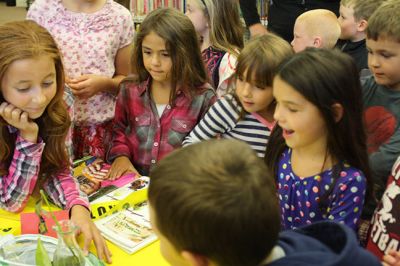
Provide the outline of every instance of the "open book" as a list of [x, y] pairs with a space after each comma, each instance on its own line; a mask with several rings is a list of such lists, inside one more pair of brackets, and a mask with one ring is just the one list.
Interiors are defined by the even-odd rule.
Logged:
[[130, 183], [136, 179], [137, 175], [133, 173], [124, 175], [119, 178], [115, 180], [106, 180], [105, 177], [112, 166], [100, 160], [89, 156], [74, 162], [74, 176], [77, 180], [79, 184], [81, 191], [87, 194], [90, 202], [116, 189], [124, 186]]
[[109, 216], [100, 219], [94, 222], [104, 237], [115, 244], [128, 253], [131, 254], [137, 251], [155, 241], [157, 238], [151, 227], [149, 217], [149, 211], [147, 203], [146, 201], [139, 206], [131, 207], [117, 212]]

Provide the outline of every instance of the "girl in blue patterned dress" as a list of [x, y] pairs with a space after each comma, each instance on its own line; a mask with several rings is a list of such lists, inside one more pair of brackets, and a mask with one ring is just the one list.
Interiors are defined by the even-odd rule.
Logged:
[[362, 121], [362, 100], [360, 84], [357, 69], [350, 57], [336, 51], [321, 49], [307, 49], [281, 64], [273, 83], [273, 94], [277, 102], [276, 110], [274, 116], [278, 123], [270, 138], [265, 159], [270, 171], [277, 179], [278, 194], [280, 203], [283, 229], [291, 229], [322, 220], [332, 220], [343, 223], [356, 230], [365, 198], [369, 194], [370, 172], [366, 144], [366, 137]]

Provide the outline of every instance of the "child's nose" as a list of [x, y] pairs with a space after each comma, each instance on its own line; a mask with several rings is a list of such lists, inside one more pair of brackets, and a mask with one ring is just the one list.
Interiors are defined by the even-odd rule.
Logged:
[[34, 102], [40, 105], [44, 104], [46, 102], [46, 98], [45, 94], [41, 91], [34, 97]]
[[160, 63], [160, 57], [157, 55], [153, 55], [152, 58], [151, 63], [154, 65], [159, 65]]
[[378, 67], [380, 65], [379, 60], [377, 57], [378, 56], [372, 55], [368, 55], [368, 60], [370, 61], [370, 65], [374, 67]]
[[250, 97], [252, 93], [252, 85], [249, 83], [245, 82], [243, 86], [242, 92], [243, 90], [243, 96]]
[[277, 121], [282, 120], [281, 108], [280, 110], [279, 105], [280, 104], [276, 104], [276, 105], [273, 117], [275, 118], [273, 119]]

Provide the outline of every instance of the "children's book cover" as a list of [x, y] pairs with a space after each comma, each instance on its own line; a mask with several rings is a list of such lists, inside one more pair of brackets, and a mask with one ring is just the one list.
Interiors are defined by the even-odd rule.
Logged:
[[147, 202], [138, 207], [130, 207], [113, 214], [104, 218], [100, 219], [95, 222], [97, 226], [105, 238], [109, 240], [128, 253], [131, 254], [137, 251], [155, 241], [157, 238], [151, 227], [149, 219]]
[[106, 178], [107, 174], [111, 167], [111, 166], [103, 161], [94, 157], [87, 157], [77, 161], [80, 163], [73, 163], [77, 166], [74, 169], [74, 176], [77, 180], [79, 184], [81, 191], [88, 195], [90, 202], [116, 189], [124, 186], [132, 182], [137, 178], [137, 174], [126, 174], [115, 180], [107, 180]]

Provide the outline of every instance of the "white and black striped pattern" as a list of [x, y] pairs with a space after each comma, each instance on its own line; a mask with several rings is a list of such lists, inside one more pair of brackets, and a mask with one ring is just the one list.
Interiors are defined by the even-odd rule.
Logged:
[[242, 108], [233, 97], [232, 95], [226, 95], [225, 97], [218, 100], [210, 109], [199, 123], [185, 139], [182, 144], [186, 146], [196, 142], [213, 138], [220, 136], [222, 138], [233, 138], [247, 142], [257, 153], [258, 157], [264, 157], [268, 140], [270, 135], [270, 129], [250, 113], [246, 113], [244, 117], [240, 119], [239, 118]]

